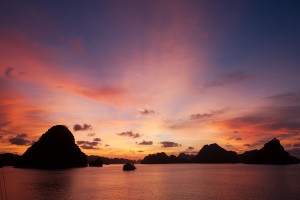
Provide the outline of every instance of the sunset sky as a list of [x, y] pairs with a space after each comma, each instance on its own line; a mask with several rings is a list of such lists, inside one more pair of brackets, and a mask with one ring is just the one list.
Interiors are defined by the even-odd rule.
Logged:
[[77, 143], [86, 154], [139, 159], [150, 153], [163, 152], [176, 155], [181, 152], [192, 153], [198, 152], [204, 144], [217, 143], [225, 149], [243, 153], [244, 151], [262, 147], [264, 143], [275, 137], [279, 139], [285, 148], [300, 158], [300, 1], [294, 0], [263, 1], [259, 0], [178, 0], [152, 0], [62, 1], [31, 1], [0, 0], [0, 152], [8, 152], [21, 154], [35, 141], [53, 125], [62, 124], [67, 126], [72, 132]]

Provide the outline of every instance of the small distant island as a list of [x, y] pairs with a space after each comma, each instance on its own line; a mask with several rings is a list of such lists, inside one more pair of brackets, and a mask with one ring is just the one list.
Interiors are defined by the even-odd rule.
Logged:
[[[101, 167], [105, 164], [112, 164], [137, 163], [138, 161], [120, 158], [110, 158], [92, 155], [88, 156], [81, 151], [79, 147], [75, 144], [75, 140], [73, 135], [67, 127], [62, 125], [57, 125], [52, 127], [40, 137], [40, 139], [27, 149], [25, 153], [21, 156], [9, 153], [0, 154], [0, 162], [1, 166], [13, 166], [19, 168], [61, 169], [64, 168], [83, 167], [90, 166]], [[299, 164], [299, 159], [290, 155], [288, 152], [286, 152], [278, 139], [275, 138], [265, 144], [261, 149], [257, 150], [246, 151], [242, 154], [238, 154], [233, 151], [228, 151], [221, 147], [215, 143], [207, 145], [204, 145], [197, 155], [189, 155], [181, 152], [178, 156], [172, 155], [169, 156], [163, 152], [154, 154], [150, 154], [140, 161], [143, 164], [161, 164], [184, 163], [234, 163], [257, 164], [282, 165], [293, 164]]]

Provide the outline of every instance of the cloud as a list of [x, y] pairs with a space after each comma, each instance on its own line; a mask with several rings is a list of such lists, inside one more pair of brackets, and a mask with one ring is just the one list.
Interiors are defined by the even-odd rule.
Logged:
[[214, 110], [212, 111], [207, 113], [203, 113], [191, 114], [188, 118], [182, 119], [175, 121], [166, 122], [169, 124], [167, 126], [172, 129], [189, 129], [194, 127], [198, 128], [199, 126], [203, 126], [203, 124], [207, 124], [213, 122], [223, 115], [222, 114], [228, 111], [230, 109], [226, 108], [222, 108], [224, 109]]
[[82, 126], [78, 124], [76, 124], [73, 126], [73, 130], [76, 131], [82, 131], [91, 130], [92, 128], [92, 126], [88, 124], [85, 124]]
[[190, 151], [194, 150], [194, 147], [190, 146], [188, 146], [188, 149], [187, 147], [186, 151]]
[[93, 141], [98, 142], [102, 141], [101, 140], [100, 138], [94, 138]]
[[300, 143], [296, 143], [291, 146], [295, 147], [300, 147]]
[[152, 145], [153, 143], [153, 141], [147, 141], [143, 140], [142, 142], [138, 143], [138, 145]]
[[299, 104], [300, 100], [300, 92], [291, 92], [289, 93], [283, 93], [270, 96], [266, 97], [266, 99], [273, 101], [276, 103], [284, 103], [284, 104], [286, 103], [290, 105], [291, 104]]
[[140, 150], [136, 151], [140, 153], [145, 152], [141, 150]]
[[138, 111], [140, 115], [148, 115], [155, 114], [155, 111], [154, 110], [143, 108], [145, 109], [142, 109]]
[[71, 86], [70, 88], [66, 88], [67, 90], [92, 99], [99, 101], [112, 106], [119, 106], [126, 105], [129, 103], [136, 102], [136, 97], [135, 95], [131, 95], [129, 91], [127, 89], [119, 87], [109, 86], [103, 87], [105, 86], [99, 87], [83, 87], [81, 86], [77, 87]]
[[95, 148], [95, 146], [84, 144], [80, 146], [81, 148], [86, 149], [97, 149], [99, 148]]
[[98, 149], [98, 143], [99, 145], [98, 141], [92, 141], [94, 142], [86, 141], [77, 141], [77, 146], [78, 144], [81, 148], [86, 149]]
[[15, 132], [14, 132], [1, 129], [0, 128], [0, 132], [2, 132], [12, 134], [19, 134]]
[[86, 144], [94, 146], [97, 146], [98, 144], [98, 142], [96, 141], [91, 142], [89, 141], [77, 141], [78, 146], [79, 145]]
[[19, 134], [15, 137], [9, 138], [8, 140], [11, 144], [20, 145], [28, 145], [32, 144], [32, 141], [25, 139], [26, 137], [27, 139], [27, 134]]
[[134, 138], [138, 138], [142, 136], [138, 133], [133, 133], [132, 131], [128, 131], [126, 132], [117, 133], [117, 135], [121, 136], [125, 136]]
[[111, 145], [105, 144], [105, 147], [109, 147]]
[[193, 114], [188, 117], [192, 120], [204, 120], [215, 117], [224, 113], [225, 111], [225, 109], [220, 109], [222, 110], [216, 110], [209, 113]]
[[88, 133], [87, 136], [92, 137], [96, 135], [95, 133]]
[[247, 147], [251, 147], [253, 145], [246, 143], [248, 144], [243, 144], [243, 146]]
[[230, 140], [237, 140], [238, 141], [243, 139], [240, 137], [233, 136], [227, 139]]
[[163, 145], [161, 147], [165, 148], [174, 147], [179, 147], [182, 145], [174, 142], [166, 141], [161, 142], [159, 143]]
[[280, 135], [279, 137], [285, 138], [287, 137], [296, 136], [295, 132], [300, 131], [300, 106], [273, 106], [271, 107], [264, 107], [257, 111], [250, 113], [242, 115], [244, 116], [229, 119], [222, 121], [218, 121], [217, 123], [229, 129], [246, 129], [255, 131], [274, 132], [284, 131], [287, 132], [293, 132], [295, 133], [284, 135]]
[[5, 77], [9, 78], [13, 78], [13, 74], [14, 68], [10, 67], [8, 67], [5, 71], [4, 73]]
[[229, 148], [232, 148], [234, 146], [230, 144], [226, 144], [225, 146]]
[[298, 137], [300, 134], [299, 132], [295, 132], [293, 133], [281, 134], [275, 137], [277, 137], [277, 138], [282, 140], [283, 139], [287, 139], [291, 138]]
[[20, 138], [26, 138], [27, 136], [27, 134], [23, 133], [22, 134], [18, 134], [17, 137]]
[[238, 71], [234, 71], [236, 72], [224, 73], [220, 74], [218, 78], [217, 76], [217, 80], [212, 81], [204, 83], [204, 84], [201, 90], [204, 91], [211, 88], [227, 85], [236, 83], [244, 81], [250, 78], [250, 75], [243, 73], [245, 72]]

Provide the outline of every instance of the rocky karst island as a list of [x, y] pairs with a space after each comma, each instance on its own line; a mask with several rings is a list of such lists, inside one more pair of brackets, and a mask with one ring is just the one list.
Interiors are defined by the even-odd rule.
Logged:
[[86, 156], [75, 143], [75, 140], [73, 135], [66, 126], [61, 125], [57, 125], [52, 127], [45, 133], [41, 136], [39, 140], [30, 147], [27, 150], [19, 159], [15, 166], [19, 168], [30, 168], [53, 169], [70, 168], [79, 167], [83, 167], [87, 166], [87, 161]]

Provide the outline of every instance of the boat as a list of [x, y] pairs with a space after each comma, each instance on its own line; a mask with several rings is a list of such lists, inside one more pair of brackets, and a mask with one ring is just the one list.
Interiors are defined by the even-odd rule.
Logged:
[[129, 171], [134, 170], [137, 168], [133, 165], [135, 164], [130, 163], [126, 163], [123, 167], [123, 171]]

